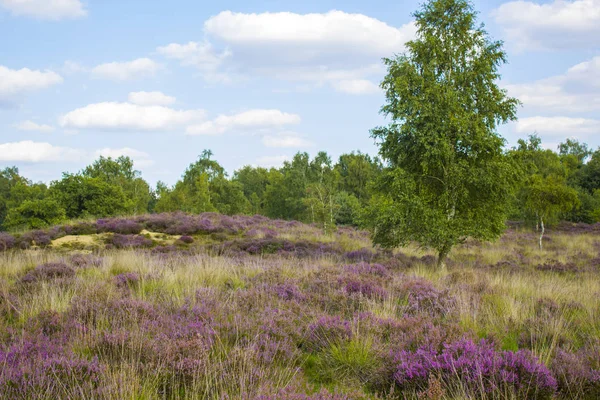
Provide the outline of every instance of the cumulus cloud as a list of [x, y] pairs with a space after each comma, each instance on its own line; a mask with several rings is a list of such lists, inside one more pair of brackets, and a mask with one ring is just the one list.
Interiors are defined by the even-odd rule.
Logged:
[[227, 72], [219, 71], [223, 64], [232, 54], [228, 49], [218, 52], [209, 41], [205, 41], [201, 43], [191, 41], [186, 44], [171, 43], [171, 44], [157, 48], [157, 52], [167, 58], [178, 60], [183, 66], [193, 66], [202, 71], [205, 79], [211, 82], [220, 82], [227, 83], [231, 81], [231, 77]]
[[190, 135], [212, 135], [221, 134], [231, 130], [242, 130], [272, 128], [279, 128], [283, 126], [301, 123], [300, 115], [283, 112], [275, 109], [254, 109], [231, 115], [221, 115], [213, 120], [204, 122], [200, 124], [189, 126], [185, 132]]
[[[254, 76], [304, 82], [313, 87], [327, 85], [338, 91], [353, 94], [375, 93], [376, 85], [372, 80], [381, 73], [380, 58], [404, 51], [406, 42], [415, 36], [416, 28], [412, 22], [396, 28], [374, 18], [359, 14], [351, 14], [340, 11], [332, 11], [325, 13], [299, 14], [289, 12], [250, 14], [225, 11], [208, 19], [204, 24], [205, 42], [174, 43], [157, 49], [160, 54], [180, 60], [183, 65], [195, 65], [207, 79], [214, 81], [231, 81], [233, 77], [250, 77]], [[226, 50], [217, 51], [210, 41], [222, 44]]]
[[260, 167], [269, 168], [273, 167], [277, 168], [282, 166], [284, 162], [289, 161], [290, 157], [283, 155], [278, 155], [276, 156], [264, 156], [257, 159], [255, 165]]
[[171, 131], [201, 120], [205, 117], [205, 110], [178, 110], [162, 106], [144, 106], [130, 103], [108, 102], [102, 102], [88, 105], [70, 112], [60, 117], [59, 122], [60, 126], [66, 129], [84, 130], [129, 131]]
[[351, 14], [335, 10], [325, 13], [298, 14], [289, 12], [250, 14], [225, 11], [208, 19], [203, 26], [206, 33], [235, 47], [234, 54], [238, 48], [251, 52], [255, 51], [277, 53], [280, 60], [296, 63], [342, 56], [343, 58], [354, 56], [379, 57], [383, 55], [390, 55], [403, 49], [405, 42], [414, 36], [415, 30], [414, 24], [410, 23], [398, 29], [378, 20], [361, 14]]
[[118, 81], [123, 81], [147, 77], [154, 76], [160, 68], [160, 65], [154, 61], [148, 58], [141, 58], [126, 62], [114, 62], [102, 64], [95, 67], [91, 70], [93, 77], [100, 79], [106, 79]]
[[506, 85], [506, 88], [512, 96], [519, 98], [528, 109], [532, 109], [556, 112], [580, 113], [600, 110], [600, 55], [591, 60], [578, 64], [567, 70], [564, 74], [540, 80], [530, 83]]
[[13, 15], [33, 17], [39, 19], [55, 20], [80, 18], [86, 16], [87, 12], [80, 0], [0, 0], [0, 7], [10, 11]]
[[47, 88], [63, 82], [63, 78], [58, 74], [52, 71], [46, 70], [47, 71], [32, 70], [28, 68], [24, 68], [16, 70], [0, 65], [0, 103], [11, 103], [17, 100], [26, 93]]
[[145, 90], [140, 92], [131, 92], [128, 97], [129, 102], [135, 104], [143, 106], [156, 105], [161, 105], [165, 106], [175, 103], [176, 99], [175, 97], [169, 96], [159, 91], [146, 92]]
[[581, 118], [565, 117], [561, 116], [555, 117], [538, 117], [521, 118], [516, 124], [516, 131], [519, 133], [531, 133], [536, 132], [544, 136], [565, 136], [583, 137], [594, 134], [600, 134], [600, 120]]
[[263, 144], [267, 147], [280, 148], [298, 148], [311, 147], [313, 143], [298, 135], [290, 132], [285, 132], [280, 134], [274, 135], [267, 135], [263, 136], [262, 140]]
[[549, 3], [541, 4], [530, 1], [519, 0], [502, 4], [492, 14], [496, 22], [504, 28], [510, 40], [523, 50], [528, 49], [562, 49], [596, 47], [600, 44], [600, 0], [577, 0], [573, 1], [555, 0]]
[[101, 156], [105, 157], [109, 157], [115, 159], [122, 156], [130, 157], [134, 162], [135, 166], [141, 168], [150, 166], [154, 164], [154, 161], [150, 157], [148, 153], [127, 147], [122, 148], [105, 148], [97, 150], [94, 154], [95, 158], [97, 158]]
[[55, 130], [55, 128], [49, 125], [43, 124], [39, 124], [29, 120], [27, 120], [14, 125], [15, 128], [21, 131], [29, 131], [42, 132], [46, 133], [51, 132]]
[[18, 142], [0, 143], [0, 161], [5, 162], [29, 162], [33, 163], [40, 162], [52, 162], [81, 161], [85, 156], [85, 152], [81, 150], [67, 147], [54, 146], [49, 143], [43, 142], [36, 142], [28, 140]]

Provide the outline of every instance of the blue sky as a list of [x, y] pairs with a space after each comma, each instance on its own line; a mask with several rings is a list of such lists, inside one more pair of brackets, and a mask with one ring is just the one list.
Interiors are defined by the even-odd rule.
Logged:
[[[152, 185], [160, 179], [172, 185], [204, 149], [210, 149], [229, 172], [247, 164], [275, 167], [298, 151], [326, 151], [335, 158], [346, 151], [359, 150], [375, 155], [377, 150], [368, 130], [386, 122], [377, 112], [385, 100], [377, 85], [386, 73], [379, 59], [403, 51], [403, 44], [414, 36], [411, 14], [420, 5], [418, 1], [239, 1], [203, 2], [188, 0], [0, 0], [0, 168], [15, 165], [30, 179], [47, 182], [60, 178], [62, 171], [77, 171], [99, 156], [129, 155]], [[474, 4], [493, 39], [504, 40], [510, 63], [502, 68], [502, 86], [524, 102], [518, 121], [499, 130], [511, 143], [536, 131], [550, 149], [569, 136], [600, 146], [600, 0], [502, 2], [477, 0]]]

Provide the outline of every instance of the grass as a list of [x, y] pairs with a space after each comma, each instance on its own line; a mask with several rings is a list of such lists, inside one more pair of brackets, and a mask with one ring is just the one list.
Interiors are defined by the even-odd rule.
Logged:
[[[150, 249], [103, 249], [103, 241], [95, 234], [58, 238], [47, 249], [11, 250], [0, 254], [0, 394], [5, 398], [196, 399], [246, 398], [382, 399], [419, 398], [459, 399], [468, 398], [510, 399], [523, 397], [517, 386], [503, 386], [490, 392], [478, 385], [466, 384], [462, 373], [435, 372], [401, 385], [394, 374], [399, 367], [398, 354], [427, 346], [437, 351], [463, 338], [486, 339], [494, 343], [498, 352], [530, 350], [536, 361], [555, 375], [560, 351], [576, 355], [590, 372], [594, 367], [582, 355], [593, 351], [600, 336], [600, 268], [597, 263], [599, 235], [551, 232], [545, 251], [537, 249], [534, 233], [510, 231], [497, 243], [467, 243], [453, 251], [447, 271], [438, 271], [430, 261], [431, 254], [411, 245], [391, 255], [371, 248], [365, 234], [347, 229], [327, 236], [314, 227], [300, 225], [290, 228], [278, 222], [262, 222], [288, 241], [338, 246], [334, 252], [250, 254], [235, 250], [216, 253], [210, 249], [217, 239], [205, 234], [194, 234], [194, 242], [157, 253]], [[586, 378], [585, 371], [567, 381], [560, 379], [550, 395], [530, 390], [525, 393], [532, 398], [593, 398], [600, 389]], [[44, 275], [32, 284], [23, 282], [28, 272], [47, 263], [60, 263], [75, 271], [75, 276]], [[372, 249], [374, 267], [351, 267], [361, 262], [347, 259], [345, 253], [365, 248]], [[228, 239], [266, 241], [264, 233], [245, 238], [252, 225], [228, 235], [218, 244], [224, 247]], [[178, 235], [143, 230], [159, 245], [176, 243]], [[74, 266], [71, 255], [91, 253], [86, 256], [101, 258], [92, 266]], [[73, 242], [96, 246], [83, 252], [64, 245]], [[347, 284], [358, 280], [363, 285], [350, 291]], [[31, 385], [21, 379], [24, 370], [31, 375]], [[33, 350], [39, 346], [52, 346], [43, 354]], [[23, 351], [19, 362], [6, 357]], [[315, 325], [324, 323], [315, 337]], [[49, 368], [59, 362], [61, 370]]]

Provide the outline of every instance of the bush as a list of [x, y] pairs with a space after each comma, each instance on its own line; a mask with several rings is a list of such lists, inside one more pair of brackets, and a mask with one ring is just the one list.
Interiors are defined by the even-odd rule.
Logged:
[[109, 240], [109, 244], [110, 244], [119, 249], [128, 248], [148, 248], [153, 246], [153, 241], [152, 240], [140, 235], [130, 235], [114, 234]]
[[31, 271], [21, 278], [21, 283], [28, 284], [42, 281], [59, 280], [66, 280], [75, 277], [75, 270], [63, 263], [48, 263], [37, 266], [33, 271]]
[[513, 393], [517, 398], [550, 399], [556, 391], [557, 383], [551, 372], [532, 355], [529, 351], [521, 350], [515, 353], [507, 351], [497, 352], [492, 344], [484, 340], [478, 343], [465, 339], [454, 343], [445, 345], [443, 350], [439, 352], [428, 346], [420, 348], [413, 352], [407, 351], [400, 351], [395, 358], [396, 369], [392, 379], [403, 390], [423, 390], [427, 388], [428, 381], [431, 376], [439, 377], [451, 387], [455, 386], [459, 387], [469, 395], [476, 397], [484, 397], [490, 393]]
[[15, 247], [16, 243], [16, 241], [15, 237], [7, 233], [1, 232], [0, 233], [0, 251], [6, 251]]

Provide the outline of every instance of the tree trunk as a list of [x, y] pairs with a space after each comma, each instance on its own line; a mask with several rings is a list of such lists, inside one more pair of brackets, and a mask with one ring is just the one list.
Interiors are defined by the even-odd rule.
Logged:
[[543, 250], [543, 246], [542, 242], [545, 231], [545, 229], [544, 224], [542, 219], [540, 217], [540, 225], [541, 229], [539, 239], [539, 249], [542, 250]]
[[447, 269], [446, 260], [448, 255], [450, 251], [450, 246], [445, 245], [439, 252], [438, 255], [437, 266], [439, 270], [444, 271]]

